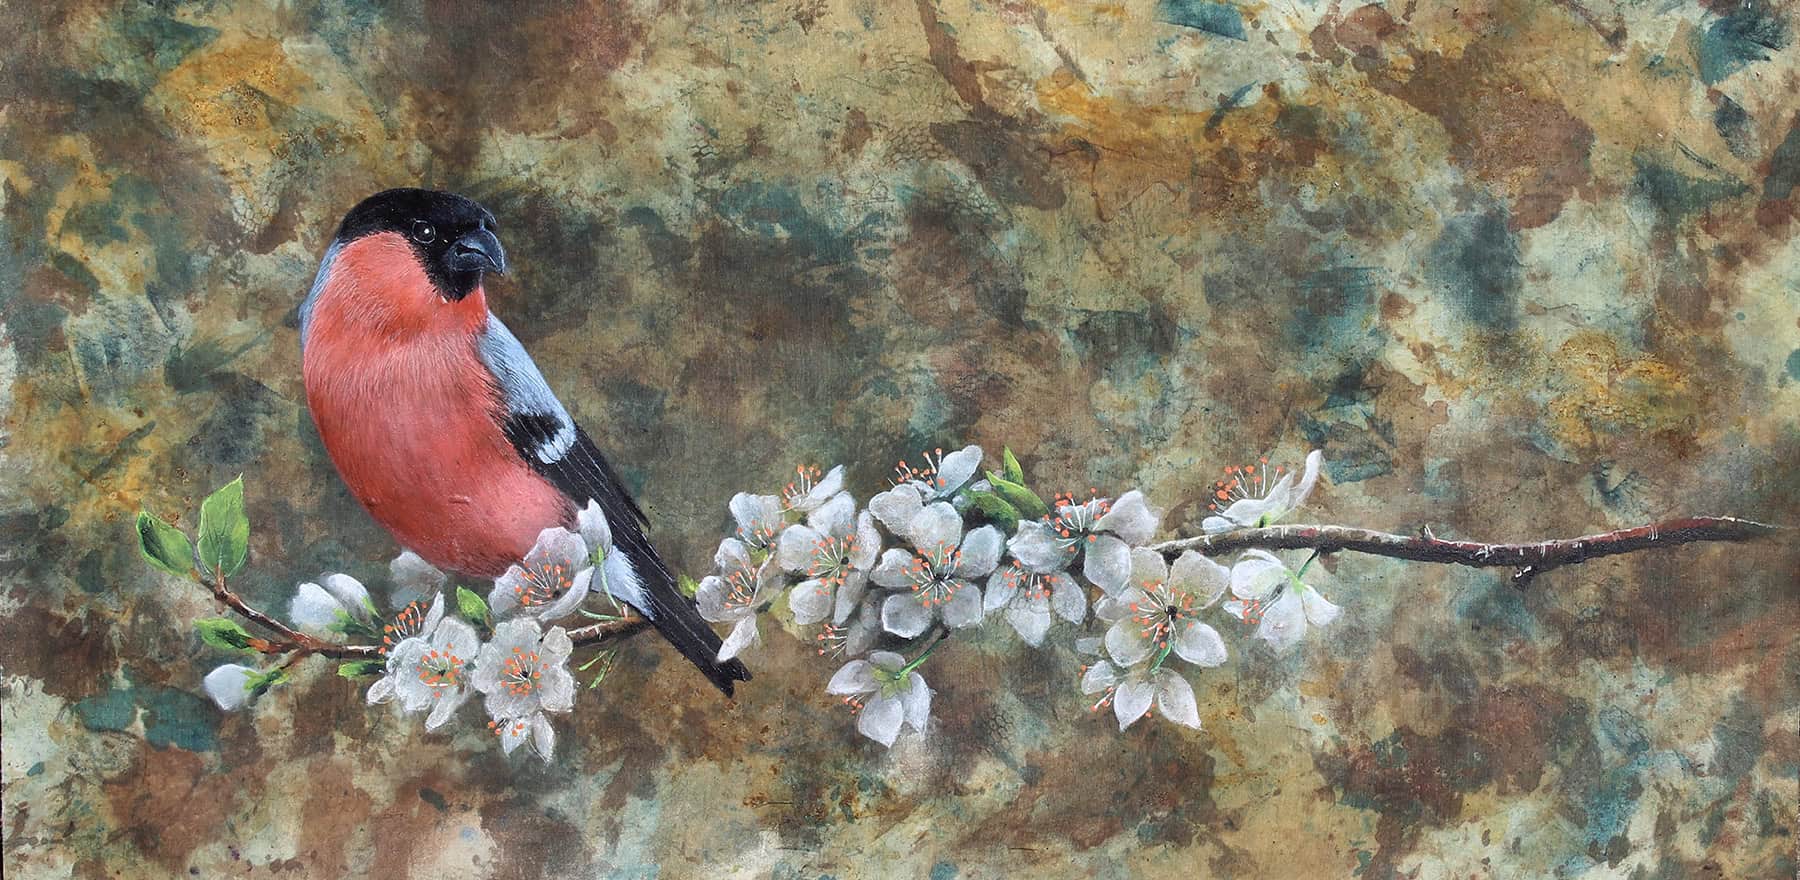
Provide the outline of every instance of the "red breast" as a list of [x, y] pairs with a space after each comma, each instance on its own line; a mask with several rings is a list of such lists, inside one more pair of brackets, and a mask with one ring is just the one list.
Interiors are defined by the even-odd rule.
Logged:
[[499, 429], [503, 400], [477, 353], [477, 339], [489, 316], [480, 287], [458, 302], [441, 299], [403, 237], [391, 232], [361, 237], [339, 249], [307, 322], [303, 369], [309, 409], [328, 453], [354, 496], [400, 543], [439, 567], [492, 578], [523, 557], [544, 527], [568, 523], [574, 511], [567, 499], [525, 463]]

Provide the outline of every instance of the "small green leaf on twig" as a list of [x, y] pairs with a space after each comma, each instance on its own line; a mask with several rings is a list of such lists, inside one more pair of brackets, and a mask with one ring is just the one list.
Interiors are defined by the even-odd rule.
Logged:
[[349, 679], [354, 679], [380, 676], [385, 670], [385, 662], [380, 660], [357, 660], [345, 662], [339, 665], [337, 672], [339, 676]]
[[243, 567], [247, 554], [249, 531], [249, 525], [245, 509], [243, 479], [239, 477], [215, 492], [203, 502], [201, 509], [198, 544], [199, 560], [203, 568], [216, 576], [230, 577]]
[[699, 586], [695, 580], [684, 574], [678, 576], [677, 581], [678, 588], [683, 595], [692, 598], [696, 596]]
[[472, 622], [485, 626], [489, 625], [489, 609], [487, 603], [480, 595], [466, 587], [458, 586], [456, 590], [456, 600], [459, 615]]
[[256, 652], [250, 645], [250, 635], [240, 624], [229, 618], [220, 617], [196, 620], [195, 627], [204, 643], [217, 649], [234, 652]]
[[1023, 485], [1025, 481], [1024, 473], [1020, 464], [1008, 446], [1003, 448], [1003, 453], [1002, 457], [1004, 478], [1010, 482]]
[[578, 671], [586, 672], [590, 667], [599, 666], [587, 687], [591, 689], [598, 687], [614, 667], [619, 653], [616, 649], [607, 649], [599, 652], [592, 658], [578, 667]]
[[253, 697], [259, 696], [274, 687], [287, 682], [289, 678], [285, 664], [267, 670], [251, 674], [246, 681], [246, 687], [251, 693]]
[[972, 505], [983, 517], [996, 526], [1005, 534], [1011, 534], [1016, 530], [1020, 517], [1020, 511], [1006, 500], [993, 492], [971, 491], [966, 494]]
[[1046, 503], [1027, 487], [990, 471], [987, 475], [994, 492], [1011, 504], [1024, 518], [1035, 519], [1043, 517], [1048, 511]]
[[145, 511], [140, 511], [136, 523], [140, 550], [147, 561], [160, 570], [182, 577], [187, 577], [193, 569], [194, 559], [192, 547], [186, 535], [174, 526]]

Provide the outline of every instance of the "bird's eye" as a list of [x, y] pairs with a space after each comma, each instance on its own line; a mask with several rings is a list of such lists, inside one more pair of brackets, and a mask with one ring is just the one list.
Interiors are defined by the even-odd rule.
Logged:
[[413, 239], [421, 243], [429, 244], [435, 240], [437, 236], [435, 228], [431, 224], [421, 220], [416, 220], [413, 224], [411, 234]]

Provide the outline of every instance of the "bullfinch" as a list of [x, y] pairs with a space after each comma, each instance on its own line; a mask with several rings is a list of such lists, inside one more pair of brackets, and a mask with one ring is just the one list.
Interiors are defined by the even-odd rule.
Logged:
[[370, 196], [345, 215], [299, 311], [304, 382], [309, 410], [328, 454], [355, 498], [404, 546], [440, 568], [492, 579], [523, 559], [545, 527], [574, 527], [577, 511], [595, 501], [609, 522], [618, 559], [606, 567], [608, 591], [633, 607], [726, 695], [751, 675], [739, 661], [717, 662], [721, 641], [677, 587], [673, 575], [646, 538], [647, 519], [589, 435], [574, 422], [520, 342], [488, 308], [482, 284], [485, 272], [504, 273], [507, 262], [493, 214], [467, 197], [422, 189], [393, 189]]

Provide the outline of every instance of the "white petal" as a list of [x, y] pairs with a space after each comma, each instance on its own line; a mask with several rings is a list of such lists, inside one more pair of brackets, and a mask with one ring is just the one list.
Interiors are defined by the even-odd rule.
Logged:
[[1135, 677], [1122, 681], [1114, 692], [1114, 710], [1121, 732], [1147, 713], [1155, 697], [1155, 689], [1149, 682], [1141, 678]]
[[367, 622], [371, 617], [372, 602], [367, 590], [362, 583], [355, 578], [345, 574], [335, 573], [327, 576], [322, 585], [354, 618]]
[[820, 481], [797, 502], [796, 508], [804, 512], [809, 512], [818, 508], [843, 490], [845, 468], [841, 464], [830, 469]]
[[1232, 567], [1230, 577], [1232, 594], [1242, 599], [1266, 599], [1287, 580], [1287, 569], [1279, 559], [1263, 550], [1249, 550]]
[[754, 568], [748, 546], [738, 539], [729, 537], [722, 540], [715, 553], [714, 562], [722, 575], [727, 576], [741, 570], [749, 570]]
[[590, 555], [601, 549], [611, 547], [613, 542], [612, 533], [607, 517], [596, 501], [590, 499], [586, 507], [577, 514], [578, 531]]
[[962, 518], [949, 503], [938, 502], [924, 507], [909, 523], [907, 532], [915, 547], [929, 551], [942, 547], [955, 548], [962, 538]]
[[1302, 591], [1301, 600], [1305, 616], [1312, 625], [1323, 627], [1336, 620], [1341, 612], [1341, 608], [1324, 597], [1316, 590], [1309, 586]]
[[709, 622], [727, 622], [735, 618], [726, 616], [724, 603], [727, 591], [723, 580], [715, 575], [708, 575], [700, 581], [695, 597], [696, 603], [701, 617]]
[[1131, 550], [1123, 541], [1111, 535], [1100, 535], [1086, 545], [1083, 572], [1086, 578], [1108, 595], [1116, 595], [1131, 578]]
[[750, 538], [760, 532], [766, 533], [780, 530], [783, 523], [781, 500], [777, 495], [757, 495], [740, 492], [733, 496], [728, 505], [742, 537]]
[[868, 651], [873, 645], [881, 632], [880, 617], [877, 596], [871, 595], [866, 597], [864, 602], [848, 625], [843, 646], [846, 655], [855, 656]]
[[1087, 609], [1087, 595], [1067, 573], [1058, 572], [1050, 576], [1051, 590], [1050, 605], [1057, 615], [1072, 623], [1080, 623], [1085, 617]]
[[881, 617], [883, 627], [886, 631], [907, 638], [911, 638], [925, 631], [933, 619], [932, 613], [924, 608], [914, 596], [908, 593], [897, 593], [889, 596], [883, 603]]
[[1120, 496], [1108, 512], [1095, 522], [1094, 530], [1110, 532], [1132, 545], [1143, 544], [1153, 537], [1159, 525], [1160, 515], [1149, 507], [1141, 491], [1133, 490]]
[[984, 576], [995, 570], [1000, 560], [1004, 539], [1000, 532], [994, 526], [983, 526], [968, 533], [962, 540], [961, 555], [956, 567], [956, 575], [969, 578]]
[[848, 537], [853, 531], [855, 515], [855, 502], [848, 493], [839, 493], [808, 515], [807, 524], [814, 532], [832, 537]]
[[823, 539], [822, 535], [808, 526], [795, 525], [786, 529], [779, 536], [776, 555], [777, 561], [783, 570], [793, 573], [805, 573], [811, 568], [816, 548]]
[[889, 549], [882, 554], [880, 562], [870, 577], [879, 585], [892, 589], [908, 587], [913, 583], [907, 569], [913, 564], [913, 554], [899, 549]]
[[495, 619], [507, 617], [520, 605], [520, 597], [526, 589], [528, 582], [520, 565], [513, 565], [496, 581], [487, 598], [490, 616]]
[[881, 535], [875, 526], [873, 517], [869, 511], [864, 511], [858, 516], [854, 542], [850, 555], [851, 566], [855, 569], [866, 570], [875, 565], [882, 549]]
[[870, 501], [869, 510], [890, 532], [903, 538], [911, 538], [907, 528], [923, 506], [918, 488], [907, 482], [875, 496]]
[[429, 634], [436, 630], [445, 617], [445, 602], [444, 595], [440, 592], [433, 595], [432, 601], [421, 623], [419, 632]]
[[906, 723], [917, 731], [924, 732], [928, 724], [932, 692], [925, 680], [917, 671], [909, 674], [908, 690], [900, 695]]
[[289, 617], [299, 627], [304, 630], [323, 632], [337, 619], [337, 615], [342, 609], [341, 604], [320, 585], [308, 582], [300, 584], [290, 605]]
[[439, 650], [444, 651], [466, 662], [473, 660], [477, 654], [481, 644], [478, 634], [468, 623], [456, 618], [448, 618], [441, 621], [432, 631], [427, 642]]
[[960, 585], [943, 605], [941, 612], [945, 624], [952, 628], [963, 628], [979, 623], [982, 618], [982, 603], [979, 589], [972, 583], [965, 581], [957, 581]]
[[1025, 567], [1034, 572], [1047, 572], [1066, 568], [1073, 558], [1075, 550], [1063, 546], [1054, 527], [1047, 523], [1036, 520], [1020, 521], [1014, 536], [1007, 544], [1008, 551]]
[[556, 665], [551, 665], [543, 669], [540, 681], [539, 701], [543, 708], [550, 711], [563, 712], [569, 711], [573, 707], [575, 692], [573, 675], [566, 668]]
[[1144, 635], [1142, 627], [1128, 617], [1115, 622], [1108, 630], [1105, 637], [1106, 648], [1113, 661], [1121, 666], [1131, 666], [1149, 657], [1151, 652], [1151, 643]]
[[1093, 609], [1095, 617], [1106, 622], [1114, 622], [1130, 616], [1131, 610], [1128, 604], [1115, 597], [1103, 596], [1094, 602]]
[[827, 686], [827, 692], [834, 695], [851, 695], [875, 691], [879, 686], [874, 676], [874, 667], [869, 661], [858, 659], [847, 662], [834, 673]]
[[1215, 667], [1223, 664], [1227, 658], [1226, 646], [1217, 631], [1209, 625], [1195, 621], [1185, 621], [1182, 631], [1177, 634], [1171, 645], [1173, 652], [1187, 662], [1204, 667]]
[[1170, 721], [1197, 729], [1201, 727], [1192, 686], [1186, 679], [1170, 670], [1164, 669], [1156, 677], [1156, 704], [1158, 712]]
[[878, 696], [870, 700], [859, 713], [857, 727], [858, 731], [869, 738], [890, 747], [897, 736], [904, 717], [904, 710], [900, 700], [896, 698]]
[[1238, 523], [1223, 516], [1207, 516], [1202, 523], [1202, 529], [1205, 534], [1211, 535], [1224, 533], [1241, 527]]
[[551, 527], [541, 531], [526, 558], [527, 564], [537, 567], [560, 564], [572, 569], [586, 565], [588, 554], [586, 545], [581, 536], [565, 528]]
[[540, 654], [546, 661], [555, 664], [565, 662], [572, 653], [574, 648], [572, 640], [564, 627], [558, 626], [553, 626], [548, 631], [543, 633], [539, 647]]
[[936, 496], [945, 497], [954, 493], [965, 485], [979, 468], [984, 456], [982, 449], [975, 445], [970, 445], [944, 456], [939, 465], [937, 473], [932, 482], [932, 491]]
[[510, 755], [517, 747], [528, 739], [530, 723], [524, 720], [498, 719], [498, 732], [504, 754]]
[[435, 730], [451, 719], [466, 697], [466, 691], [459, 687], [440, 692], [439, 696], [435, 697], [425, 723], [426, 731]]
[[242, 708], [250, 699], [249, 683], [256, 670], [236, 664], [227, 664], [215, 668], [204, 677], [203, 682], [204, 690], [222, 710], [233, 711]]
[[871, 654], [869, 660], [874, 667], [890, 672], [896, 672], [905, 666], [907, 661], [901, 654], [891, 651], [879, 651]]
[[1230, 569], [1215, 561], [1193, 550], [1183, 552], [1170, 568], [1170, 584], [1180, 590], [1193, 594], [1202, 600], [1202, 607], [1211, 606], [1224, 592], [1230, 583]]
[[1082, 693], [1090, 695], [1102, 692], [1117, 685], [1121, 681], [1118, 669], [1107, 661], [1101, 660], [1091, 665], [1084, 674], [1081, 683]]
[[367, 703], [372, 704], [384, 703], [393, 699], [395, 695], [394, 679], [389, 676], [383, 676], [371, 685], [367, 692]]
[[1278, 485], [1279, 494], [1272, 494], [1265, 499], [1245, 498], [1234, 502], [1221, 513], [1222, 517], [1231, 522], [1234, 528], [1251, 528], [1264, 523], [1264, 519], [1278, 516], [1287, 495], [1292, 490]]
[[843, 584], [838, 587], [832, 614], [833, 624], [842, 625], [856, 610], [867, 588], [868, 575], [861, 571], [852, 570], [846, 576]]
[[823, 621], [832, 611], [832, 596], [830, 590], [818, 579], [810, 579], [796, 584], [789, 592], [789, 607], [798, 625], [810, 625]]
[[984, 611], [993, 611], [1005, 606], [1017, 595], [1019, 578], [1014, 569], [1007, 568], [994, 572], [989, 578], [985, 588], [983, 606]]
[[1053, 621], [1053, 617], [1049, 612], [1035, 609], [1024, 603], [1016, 603], [1005, 610], [1005, 617], [1024, 642], [1034, 647], [1040, 646], [1044, 637]]
[[758, 633], [755, 616], [750, 616], [740, 620], [722, 644], [717, 658], [721, 662], [731, 660], [756, 641]]
[[630, 557], [623, 553], [613, 552], [606, 556], [601, 567], [604, 574], [606, 593], [641, 610], [651, 606], [644, 592], [644, 586]]
[[409, 550], [402, 553], [390, 562], [390, 579], [395, 587], [389, 594], [390, 608], [397, 610], [440, 590], [447, 579], [446, 574], [430, 564], [417, 554]]
[[1295, 509], [1305, 504], [1317, 483], [1322, 463], [1322, 450], [1313, 450], [1307, 456], [1304, 467], [1304, 473], [1288, 500], [1288, 509]]
[[1307, 623], [1301, 601], [1293, 590], [1288, 590], [1264, 611], [1256, 635], [1268, 642], [1279, 651], [1291, 650], [1304, 638]]
[[555, 735], [553, 726], [547, 717], [540, 713], [534, 715], [531, 720], [530, 727], [533, 749], [547, 764], [551, 761], [555, 744]]
[[1131, 566], [1130, 586], [1137, 587], [1164, 583], [1169, 577], [1168, 565], [1159, 552], [1145, 548], [1138, 548], [1130, 552]]
[[1088, 657], [1103, 657], [1103, 639], [1099, 637], [1082, 637], [1075, 640], [1074, 645], [1077, 654]]
[[559, 598], [534, 610], [535, 615], [544, 621], [553, 621], [561, 619], [575, 612], [587, 596], [595, 570], [589, 566], [578, 571], [572, 580], [570, 588]]

